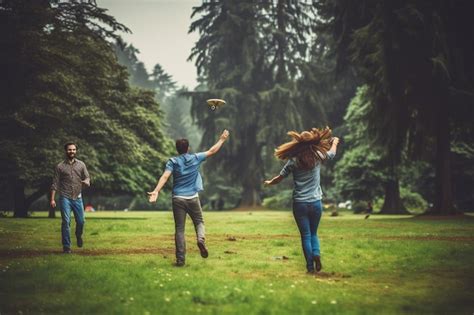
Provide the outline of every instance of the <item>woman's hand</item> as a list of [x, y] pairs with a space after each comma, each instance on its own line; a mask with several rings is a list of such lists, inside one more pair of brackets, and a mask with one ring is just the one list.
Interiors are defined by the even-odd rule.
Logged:
[[268, 186], [272, 185], [277, 184], [283, 180], [283, 176], [279, 175], [275, 177], [270, 180], [265, 180], [264, 182], [264, 186]]

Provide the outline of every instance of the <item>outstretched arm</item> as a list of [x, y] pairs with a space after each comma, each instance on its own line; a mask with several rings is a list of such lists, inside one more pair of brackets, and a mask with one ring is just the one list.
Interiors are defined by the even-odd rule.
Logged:
[[153, 191], [152, 192], [148, 192], [149, 198], [149, 202], [156, 202], [156, 201], [158, 197], [159, 193], [164, 185], [165, 185], [171, 174], [171, 171], [167, 170], [162, 174], [162, 175], [159, 180], [157, 185]]
[[281, 175], [278, 175], [276, 176], [270, 180], [265, 180], [264, 183], [265, 186], [274, 185], [279, 183], [285, 178]]
[[210, 149], [205, 152], [207, 158], [217, 153], [220, 149], [223, 144], [227, 139], [229, 136], [229, 131], [225, 129], [222, 133], [218, 140]]

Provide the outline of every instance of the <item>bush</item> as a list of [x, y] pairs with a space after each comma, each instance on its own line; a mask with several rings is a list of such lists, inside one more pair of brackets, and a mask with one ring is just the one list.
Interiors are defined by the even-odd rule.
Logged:
[[352, 204], [352, 209], [355, 214], [362, 213], [366, 211], [367, 207], [367, 202], [365, 201], [353, 201]]
[[269, 209], [273, 209], [277, 210], [284, 209], [292, 209], [292, 190], [284, 190], [282, 191], [276, 195], [269, 197], [265, 198], [263, 201], [263, 206]]
[[373, 204], [374, 212], [377, 208], [377, 212], [378, 211], [383, 208], [382, 207], [384, 202], [384, 198], [383, 196], [381, 197], [377, 197], [374, 202]]
[[408, 210], [415, 211], [423, 211], [427, 209], [428, 205], [427, 201], [418, 193], [402, 187], [400, 190], [400, 194], [402, 201], [404, 205]]
[[[413, 192], [408, 189], [401, 187], [400, 190], [400, 195], [403, 205], [410, 211], [421, 212], [427, 209], [428, 205], [427, 201], [417, 192]], [[375, 209], [381, 209], [383, 205], [384, 201], [384, 197], [380, 197], [375, 199], [373, 206], [375, 212]]]

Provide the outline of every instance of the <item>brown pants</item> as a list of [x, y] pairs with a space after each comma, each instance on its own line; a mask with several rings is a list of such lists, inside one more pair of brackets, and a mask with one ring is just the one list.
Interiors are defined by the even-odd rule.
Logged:
[[186, 248], [185, 237], [185, 230], [186, 214], [189, 214], [193, 222], [195, 229], [198, 242], [204, 243], [205, 239], [205, 230], [200, 201], [198, 197], [191, 199], [175, 198], [172, 201], [173, 214], [175, 223], [175, 234], [176, 256], [177, 261], [185, 261]]

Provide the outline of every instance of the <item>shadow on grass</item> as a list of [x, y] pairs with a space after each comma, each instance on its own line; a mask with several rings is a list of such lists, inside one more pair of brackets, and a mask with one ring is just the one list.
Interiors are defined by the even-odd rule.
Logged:
[[118, 218], [100, 217], [86, 217], [86, 220], [120, 220], [128, 221], [129, 220], [146, 220], [149, 218], [136, 217], [128, 218], [130, 217], [122, 218]]
[[[111, 218], [113, 217], [87, 217], [87, 214], [86, 216], [86, 220], [121, 220], [125, 221], [132, 220], [146, 220], [149, 218], [137, 217], [117, 217]], [[12, 220], [16, 219], [21, 220], [42, 220], [47, 219], [52, 220], [61, 218], [61, 216], [56, 216], [55, 218], [43, 217], [34, 217], [20, 218], [10, 217], [2, 218], [0, 219]]]
[[146, 254], [155, 255], [171, 255], [175, 252], [174, 248], [118, 248], [116, 249], [79, 249], [75, 250], [70, 254], [65, 254], [60, 250], [53, 249], [37, 250], [0, 250], [0, 257], [4, 259], [21, 258], [30, 258], [48, 256], [52, 255], [65, 256], [71, 256], [75, 255], [86, 256], [96, 256], [131, 255], [142, 255]]

